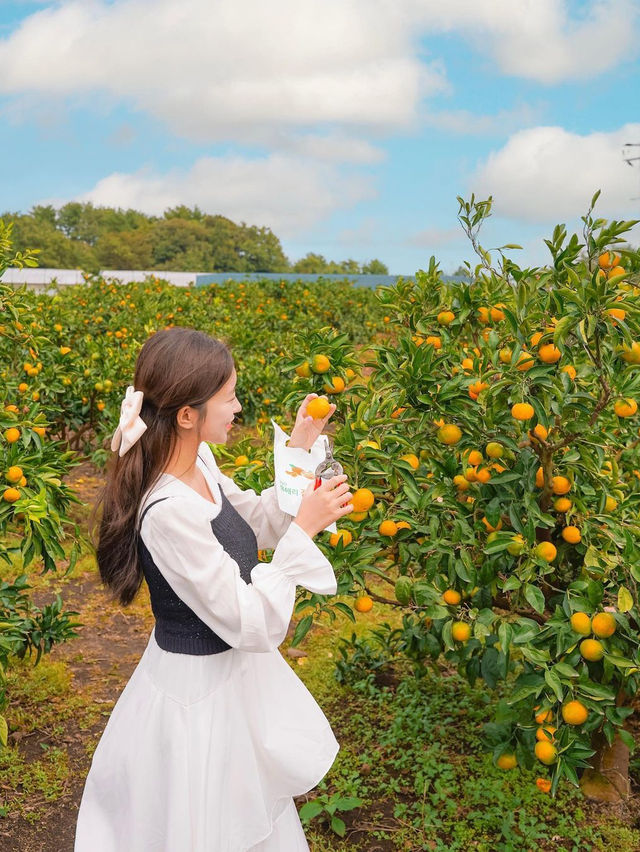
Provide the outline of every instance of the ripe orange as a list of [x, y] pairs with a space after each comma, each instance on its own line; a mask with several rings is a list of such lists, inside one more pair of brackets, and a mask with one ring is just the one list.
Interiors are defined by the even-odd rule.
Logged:
[[640, 342], [632, 342], [631, 347], [629, 347], [625, 344], [623, 344], [622, 348], [618, 350], [620, 352], [622, 357], [625, 362], [633, 364], [640, 364]]
[[534, 549], [535, 554], [546, 562], [551, 562], [556, 558], [557, 552], [556, 547], [551, 542], [543, 541], [538, 543]]
[[540, 777], [536, 779], [536, 786], [544, 793], [549, 793], [551, 789], [552, 784], [549, 779], [541, 778]]
[[581, 540], [581, 534], [579, 529], [575, 526], [566, 526], [562, 531], [562, 536], [565, 541], [571, 544], [578, 544]]
[[19, 486], [22, 487], [26, 487], [27, 483], [26, 477], [22, 476], [18, 483]]
[[535, 483], [538, 488], [544, 488], [544, 470], [541, 465], [536, 472]]
[[512, 348], [504, 347], [499, 350], [498, 356], [499, 354], [499, 360], [504, 364], [510, 364], [512, 359], [513, 353]]
[[326, 383], [322, 386], [326, 393], [339, 393], [345, 389], [345, 380], [338, 376], [330, 377], [330, 383]]
[[595, 615], [592, 620], [592, 631], [594, 635], [600, 638], [608, 638], [616, 631], [616, 621], [612, 614], [607, 612], [602, 612]]
[[309, 362], [305, 361], [302, 365], [297, 366], [295, 369], [296, 374], [301, 377], [308, 378], [311, 374], [311, 370]]
[[6, 471], [5, 477], [11, 484], [19, 482], [23, 475], [22, 469], [18, 466], [12, 466]]
[[348, 514], [348, 520], [355, 522], [359, 522], [363, 520], [368, 516], [368, 512], [365, 511], [361, 512], [355, 512], [353, 511]]
[[453, 476], [453, 482], [457, 489], [463, 491], [468, 490], [470, 482], [464, 476], [460, 475]]
[[22, 393], [26, 392], [28, 389], [28, 384], [23, 382], [18, 385], [18, 391]]
[[563, 495], [568, 493], [571, 489], [571, 483], [569, 479], [563, 476], [554, 476], [552, 479], [552, 490], [554, 494], [559, 495]]
[[462, 435], [461, 429], [456, 424], [445, 424], [439, 428], [436, 434], [438, 441], [446, 445], [452, 445], [457, 443], [461, 439]]
[[501, 321], [505, 319], [505, 315], [503, 310], [500, 310], [505, 307], [504, 303], [497, 303], [496, 305], [490, 308], [490, 314], [492, 321], [497, 322]]
[[316, 373], [324, 373], [328, 371], [330, 367], [330, 359], [326, 355], [320, 354], [315, 354], [312, 359], [311, 364], [311, 369]]
[[626, 270], [622, 266], [616, 265], [611, 268], [607, 274], [607, 278], [610, 279], [619, 276], [626, 275]]
[[517, 765], [517, 761], [516, 757], [514, 753], [505, 753], [498, 758], [496, 762], [497, 767], [503, 770], [507, 770], [515, 768]]
[[392, 419], [396, 419], [407, 409], [403, 407], [400, 407], [396, 409], [391, 413], [391, 417]]
[[547, 722], [553, 722], [553, 713], [551, 709], [548, 709], [539, 713], [535, 713], [535, 711], [539, 709], [539, 704], [535, 707], [534, 707], [535, 720], [538, 725], [542, 725]]
[[411, 525], [406, 521], [400, 521], [396, 523], [396, 525], [398, 530], [405, 529], [411, 529]]
[[481, 306], [478, 310], [478, 320], [483, 324], [487, 324], [489, 321], [489, 308], [485, 306]]
[[580, 644], [580, 653], [586, 660], [593, 661], [599, 661], [604, 655], [604, 649], [602, 645], [598, 640], [592, 639], [585, 639]]
[[360, 612], [364, 613], [368, 612], [372, 609], [373, 605], [373, 601], [371, 597], [367, 595], [362, 595], [356, 599], [355, 605], [355, 609]]
[[587, 613], [580, 611], [571, 614], [570, 620], [571, 628], [577, 633], [584, 636], [590, 635], [591, 631], [591, 619]]
[[447, 604], [452, 605], [458, 605], [461, 600], [461, 593], [454, 589], [448, 589], [442, 595], [443, 599]]
[[636, 414], [638, 407], [637, 402], [632, 398], [617, 399], [614, 405], [614, 411], [617, 416], [622, 417], [630, 417]]
[[528, 403], [515, 403], [511, 409], [511, 413], [514, 419], [522, 421], [527, 420], [533, 417], [535, 412], [533, 406]]
[[235, 466], [240, 466], [247, 465], [249, 464], [249, 460], [248, 456], [244, 455], [239, 455], [239, 456], [235, 458], [234, 463]]
[[383, 520], [380, 524], [378, 530], [379, 534], [382, 535], [392, 537], [396, 535], [398, 531], [398, 527], [396, 523], [390, 520]]
[[352, 533], [348, 530], [344, 529], [338, 529], [337, 532], [331, 534], [329, 541], [330, 545], [333, 547], [337, 546], [338, 541], [342, 540], [343, 547], [349, 545], [353, 539]]
[[605, 512], [613, 512], [617, 508], [618, 504], [617, 500], [608, 494], [605, 501]]
[[575, 380], [577, 372], [574, 366], [569, 364], [562, 367], [560, 372], [565, 372], [569, 375], [572, 380]]
[[484, 484], [490, 481], [491, 477], [491, 471], [487, 468], [481, 468], [477, 470], [476, 477], [477, 481]]
[[550, 765], [556, 762], [557, 756], [557, 751], [554, 745], [548, 741], [537, 741], [535, 747], [535, 755], [543, 764]]
[[14, 427], [10, 427], [4, 432], [4, 436], [8, 443], [15, 443], [19, 439], [21, 434], [19, 429]]
[[46, 432], [46, 427], [38, 426], [34, 426], [32, 430], [42, 438], [45, 436]]
[[539, 342], [543, 336], [543, 332], [539, 331], [538, 331], [531, 336], [530, 340], [531, 346], [537, 346]]
[[588, 710], [584, 704], [577, 700], [572, 700], [562, 706], [562, 717], [567, 724], [576, 725], [580, 725], [584, 723], [589, 715]]
[[516, 369], [519, 371], [527, 371], [533, 367], [535, 363], [534, 357], [526, 350], [522, 350], [518, 358], [516, 365]]
[[558, 497], [554, 502], [554, 509], [558, 512], [566, 513], [572, 506], [572, 502], [568, 498], [562, 497]]
[[3, 494], [3, 499], [7, 502], [12, 503], [17, 501], [21, 497], [19, 490], [12, 487], [5, 490]]
[[540, 727], [536, 731], [536, 740], [542, 742], [542, 741], [553, 742], [555, 733], [557, 729], [554, 725], [545, 725]]
[[620, 259], [619, 255], [607, 251], [599, 256], [598, 262], [601, 269], [606, 269], [612, 266], [617, 266]]
[[330, 404], [326, 396], [319, 396], [309, 401], [306, 408], [306, 413], [314, 419], [322, 419], [326, 417], [330, 409]]
[[551, 364], [556, 363], [561, 357], [562, 353], [554, 344], [550, 343], [541, 346], [538, 351], [538, 356], [544, 363]]
[[[373, 506], [375, 498], [372, 492], [366, 488], [362, 488], [356, 490], [353, 494], [351, 502], [356, 513], [366, 512]], [[351, 518], [353, 518], [353, 513], [351, 513]]]
[[403, 460], [407, 461], [414, 470], [418, 468], [420, 463], [418, 457], [414, 454], [409, 453], [399, 457]]
[[470, 467], [465, 470], [464, 476], [467, 481], [471, 483], [477, 481], [477, 471], [475, 467]]
[[470, 465], [475, 466], [480, 465], [483, 461], [483, 457], [482, 453], [476, 450], [471, 450], [468, 455], [468, 461]]
[[461, 621], [455, 621], [452, 625], [452, 637], [455, 641], [464, 642], [469, 640], [471, 633], [471, 629], [468, 623]]
[[440, 325], [448, 326], [455, 319], [455, 315], [452, 311], [446, 310], [440, 312], [437, 317], [437, 320]]
[[[606, 309], [605, 313], [609, 316], [616, 320], [624, 321], [626, 315], [626, 311], [622, 309], [616, 308]], [[616, 324], [614, 321], [614, 325]]]

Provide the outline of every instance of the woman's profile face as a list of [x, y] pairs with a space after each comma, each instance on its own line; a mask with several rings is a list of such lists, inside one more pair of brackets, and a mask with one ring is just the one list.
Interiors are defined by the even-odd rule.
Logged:
[[201, 427], [200, 440], [221, 444], [226, 443], [228, 433], [235, 415], [241, 411], [242, 407], [237, 398], [235, 392], [237, 374], [234, 368], [230, 377], [220, 390], [207, 401], [204, 408], [204, 417]]

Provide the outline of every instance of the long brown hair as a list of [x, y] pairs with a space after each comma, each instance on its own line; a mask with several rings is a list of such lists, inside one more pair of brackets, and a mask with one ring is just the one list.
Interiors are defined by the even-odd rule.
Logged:
[[229, 380], [235, 363], [227, 344], [195, 329], [179, 326], [154, 333], [144, 344], [139, 352], [135, 367], [134, 388], [144, 393], [140, 416], [148, 427], [139, 440], [120, 458], [116, 451], [107, 464], [106, 483], [89, 521], [93, 535], [98, 509], [102, 507], [98, 543], [95, 547], [99, 571], [103, 582], [123, 606], [130, 604], [141, 586], [143, 574], [138, 555], [137, 512], [144, 493], [158, 480], [176, 445], [177, 436], [176, 414], [181, 407], [188, 405], [197, 409], [201, 418], [204, 404]]

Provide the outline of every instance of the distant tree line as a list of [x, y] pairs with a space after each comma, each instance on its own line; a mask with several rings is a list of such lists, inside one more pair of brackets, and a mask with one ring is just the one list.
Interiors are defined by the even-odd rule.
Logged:
[[268, 228], [236, 223], [221, 215], [212, 215], [184, 206], [169, 209], [161, 216], [150, 216], [138, 211], [94, 206], [90, 203], [70, 202], [59, 209], [42, 205], [36, 206], [27, 214], [7, 212], [1, 215], [4, 220], [14, 222], [13, 239], [16, 251], [37, 247], [39, 266], [47, 268], [79, 268], [92, 272], [102, 269], [160, 270], [222, 272], [275, 272], [371, 274], [388, 274], [386, 264], [374, 259], [362, 266], [355, 259], [338, 262], [326, 260], [322, 255], [310, 253], [293, 264], [285, 255], [278, 237]]

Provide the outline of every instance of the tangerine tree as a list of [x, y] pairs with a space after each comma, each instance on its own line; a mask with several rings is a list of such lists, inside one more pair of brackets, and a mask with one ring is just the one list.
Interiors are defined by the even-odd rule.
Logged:
[[[480, 677], [490, 689], [509, 678], [510, 697], [498, 701], [495, 720], [485, 725], [485, 741], [498, 768], [548, 766], [552, 777], [539, 779], [539, 789], [555, 791], [562, 777], [594, 796], [614, 798], [629, 793], [628, 754], [634, 741], [623, 725], [640, 682], [639, 545], [638, 399], [640, 392], [640, 316], [637, 275], [626, 272], [639, 262], [637, 253], [621, 243], [634, 222], [594, 218], [596, 194], [584, 219], [583, 239], [558, 225], [548, 241], [550, 264], [539, 268], [521, 268], [506, 254], [517, 245], [487, 251], [479, 244], [479, 230], [491, 212], [491, 201], [460, 200], [459, 218], [480, 260], [475, 267], [467, 263], [468, 282], [444, 283], [435, 259], [414, 277], [377, 290], [388, 320], [389, 340], [375, 346], [369, 379], [337, 395], [335, 447], [354, 489], [367, 489], [375, 500], [367, 513], [343, 517], [341, 524], [352, 535], [338, 540], [331, 556], [339, 576], [338, 592], [362, 595], [402, 611], [402, 628], [388, 629], [389, 644], [413, 660], [419, 675], [443, 656], [473, 683]], [[375, 594], [368, 586], [371, 572], [389, 585], [389, 596]], [[326, 609], [331, 601], [307, 594], [297, 605]], [[296, 399], [310, 389], [303, 374], [290, 395]], [[294, 369], [307, 354], [302, 346], [285, 366]]]

